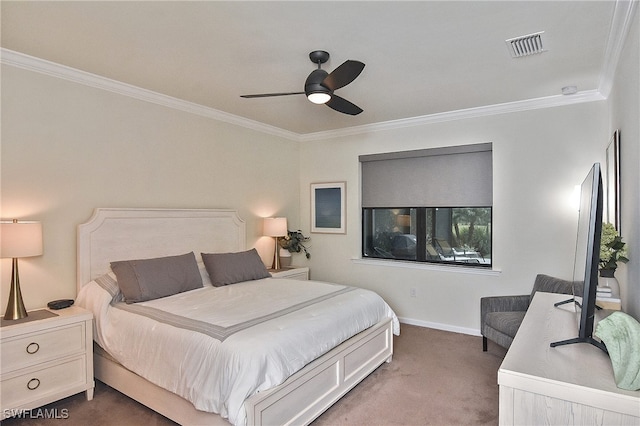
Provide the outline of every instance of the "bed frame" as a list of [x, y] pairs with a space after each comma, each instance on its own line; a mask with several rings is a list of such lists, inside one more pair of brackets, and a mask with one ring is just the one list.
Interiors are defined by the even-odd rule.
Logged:
[[[245, 250], [246, 244], [245, 223], [234, 210], [204, 209], [96, 209], [89, 221], [78, 226], [77, 263], [77, 290], [95, 278], [110, 271], [110, 261], [174, 255], [190, 252], [233, 252]], [[380, 365], [391, 361], [393, 350], [392, 322], [387, 319], [353, 337], [303, 368], [277, 387], [253, 395], [245, 402], [248, 425], [270, 425], [309, 424]], [[199, 411], [188, 401], [177, 395], [159, 387], [125, 368], [107, 355], [99, 346], [95, 345], [94, 364], [95, 378], [178, 423], [187, 425], [194, 424], [229, 425], [227, 421], [216, 414]]]

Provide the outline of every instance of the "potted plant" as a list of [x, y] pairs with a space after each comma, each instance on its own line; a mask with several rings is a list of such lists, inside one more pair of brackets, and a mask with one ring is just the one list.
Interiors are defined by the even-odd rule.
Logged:
[[304, 243], [310, 240], [310, 238], [303, 235], [301, 229], [296, 231], [288, 231], [288, 235], [279, 239], [279, 243], [282, 248], [292, 253], [299, 253], [303, 250], [306, 258], [309, 259], [310, 255]]
[[619, 285], [614, 275], [618, 266], [618, 262], [626, 263], [630, 260], [627, 258], [626, 245], [612, 223], [603, 223], [602, 229], [600, 250], [599, 259], [599, 274], [602, 280], [602, 286], [611, 288], [612, 297], [619, 297]]
[[599, 262], [600, 268], [600, 275], [604, 277], [613, 277], [618, 265], [618, 262], [627, 263], [628, 261], [625, 244], [615, 228], [611, 223], [604, 223], [602, 229], [600, 252], [600, 258]]

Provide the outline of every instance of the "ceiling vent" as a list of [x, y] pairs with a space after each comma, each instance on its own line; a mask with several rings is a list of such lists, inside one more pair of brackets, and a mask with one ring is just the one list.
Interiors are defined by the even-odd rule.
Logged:
[[543, 32], [539, 32], [532, 34], [513, 38], [505, 41], [513, 58], [517, 58], [537, 54], [544, 52], [542, 36]]

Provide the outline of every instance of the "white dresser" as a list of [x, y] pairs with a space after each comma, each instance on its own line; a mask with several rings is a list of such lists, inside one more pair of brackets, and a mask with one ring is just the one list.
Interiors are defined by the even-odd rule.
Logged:
[[78, 307], [70, 307], [61, 310], [51, 311], [57, 315], [37, 320], [37, 312], [30, 312], [27, 321], [11, 323], [4, 321], [0, 331], [0, 351], [1, 355], [0, 376], [0, 400], [3, 418], [19, 414], [21, 410], [33, 409], [85, 390], [88, 401], [93, 398], [94, 382], [93, 371], [92, 332], [92, 313]]
[[567, 299], [567, 295], [537, 292], [498, 372], [499, 393], [499, 425], [549, 424], [554, 425], [640, 425], [640, 391], [626, 391], [616, 387], [610, 359], [603, 351], [590, 344], [582, 343], [551, 348], [549, 343], [576, 337], [578, 333], [575, 313], [571, 304], [555, 308], [553, 303]]

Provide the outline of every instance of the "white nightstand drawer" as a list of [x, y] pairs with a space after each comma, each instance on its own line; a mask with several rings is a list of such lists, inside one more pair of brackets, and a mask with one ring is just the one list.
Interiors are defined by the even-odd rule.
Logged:
[[1, 349], [2, 360], [1, 371], [3, 374], [7, 372], [44, 362], [64, 356], [85, 351], [85, 323], [78, 323], [66, 327], [27, 334], [11, 339], [3, 339]]
[[32, 311], [26, 321], [3, 323], [0, 329], [1, 372], [0, 377], [0, 420], [11, 415], [13, 409], [33, 409], [80, 392], [86, 391], [87, 400], [93, 399], [94, 380], [93, 376], [92, 327], [92, 313], [75, 305], [71, 307], [57, 311], [51, 315], [44, 315], [45, 310]]
[[288, 267], [278, 270], [269, 270], [273, 278], [279, 278], [301, 280], [309, 280], [309, 267]]
[[287, 279], [306, 280], [308, 280], [308, 272], [306, 271], [303, 272], [291, 274], [286, 276]]
[[22, 371], [17, 376], [9, 375], [3, 376], [0, 386], [3, 407], [18, 407], [31, 402], [66, 390], [75, 386], [79, 387], [86, 383], [86, 357], [83, 355], [78, 357], [66, 359], [62, 361], [47, 363], [40, 366]]

